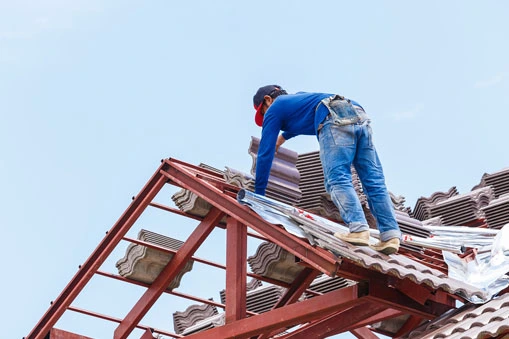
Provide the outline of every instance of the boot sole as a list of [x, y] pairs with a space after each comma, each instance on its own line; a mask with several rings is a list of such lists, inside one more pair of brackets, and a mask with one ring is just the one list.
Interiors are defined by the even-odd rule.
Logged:
[[369, 240], [355, 239], [349, 240], [338, 237], [335, 233], [334, 235], [335, 237], [341, 240], [351, 244], [353, 245], [360, 246], [369, 246]]
[[398, 252], [399, 248], [389, 247], [381, 249], [378, 249], [374, 247], [371, 247], [377, 251], [386, 255], [394, 254], [394, 253]]
[[369, 243], [363, 242], [350, 241], [342, 239], [339, 240], [342, 240], [353, 245], [360, 246], [369, 246]]

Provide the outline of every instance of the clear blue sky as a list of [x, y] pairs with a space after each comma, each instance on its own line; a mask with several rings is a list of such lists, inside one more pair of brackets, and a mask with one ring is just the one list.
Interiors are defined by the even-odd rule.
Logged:
[[[252, 95], [259, 86], [276, 82], [290, 91], [319, 91], [340, 93], [361, 103], [372, 117], [376, 144], [385, 170], [389, 191], [407, 197], [407, 205], [413, 207], [417, 198], [455, 186], [464, 194], [480, 181], [482, 175], [509, 166], [507, 131], [509, 119], [509, 20], [509, 3], [505, 1], [258, 1], [136, 1], [62, 0], [18, 1], [0, 0], [0, 188], [3, 260], [0, 290], [5, 312], [0, 321], [4, 338], [20, 338], [27, 334], [109, 229], [159, 165], [160, 158], [173, 157], [195, 164], [203, 162], [221, 169], [227, 166], [248, 172], [252, 163], [247, 151], [251, 136], [261, 135], [253, 120]], [[137, 300], [142, 290], [119, 289], [126, 295], [100, 294], [104, 279], [93, 284], [89, 296], [81, 298], [82, 306], [120, 317]], [[140, 221], [142, 227], [185, 240], [185, 234], [195, 223], [173, 215], [157, 213]], [[218, 300], [221, 284], [204, 284], [195, 276], [184, 279], [185, 291]], [[171, 312], [187, 307], [168, 297], [154, 314], [156, 326], [171, 328]], [[71, 317], [62, 322], [60, 328], [72, 323], [84, 327], [82, 334], [105, 338], [112, 328]], [[301, 153], [319, 149], [314, 137], [302, 137], [290, 140], [285, 146]], [[199, 253], [214, 258], [217, 247], [224, 248], [224, 234], [220, 230]], [[115, 273], [114, 261], [122, 256], [124, 247], [104, 269]]]

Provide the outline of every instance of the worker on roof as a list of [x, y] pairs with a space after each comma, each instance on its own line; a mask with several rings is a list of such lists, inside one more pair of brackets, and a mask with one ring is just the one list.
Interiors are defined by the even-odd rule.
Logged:
[[317, 135], [320, 147], [320, 156], [325, 178], [325, 187], [338, 209], [343, 220], [349, 228], [349, 234], [335, 233], [337, 238], [355, 245], [369, 246], [369, 227], [360, 202], [352, 183], [351, 168], [352, 163], [357, 172], [368, 200], [369, 207], [376, 220], [381, 240], [371, 247], [388, 255], [399, 251], [401, 234], [386, 185], [382, 167], [373, 143], [370, 121], [365, 111], [359, 103], [339, 95], [320, 93], [299, 92], [295, 94], [289, 94], [277, 84], [260, 87], [253, 98], [256, 124], [262, 128], [262, 135], [258, 152], [256, 168], [255, 193], [264, 195], [266, 189], [274, 155], [278, 148], [287, 140], [298, 135]]

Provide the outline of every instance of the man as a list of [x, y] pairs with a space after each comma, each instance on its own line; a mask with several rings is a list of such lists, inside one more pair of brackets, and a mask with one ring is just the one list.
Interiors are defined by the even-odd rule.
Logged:
[[256, 124], [262, 127], [262, 135], [258, 152], [256, 170], [255, 193], [264, 195], [275, 151], [287, 140], [298, 135], [317, 135], [320, 147], [320, 156], [324, 172], [326, 190], [331, 196], [350, 232], [346, 234], [336, 233], [336, 237], [352, 244], [363, 246], [369, 246], [369, 228], [362, 207], [351, 180], [351, 164], [355, 167], [362, 184], [371, 211], [376, 220], [380, 235], [380, 241], [372, 247], [386, 254], [392, 254], [399, 250], [401, 233], [395, 218], [391, 200], [386, 187], [382, 167], [372, 141], [372, 133], [369, 119], [363, 108], [356, 102], [337, 95], [322, 93], [313, 93], [299, 92], [295, 94], [288, 94], [279, 85], [268, 85], [258, 89], [253, 98]]

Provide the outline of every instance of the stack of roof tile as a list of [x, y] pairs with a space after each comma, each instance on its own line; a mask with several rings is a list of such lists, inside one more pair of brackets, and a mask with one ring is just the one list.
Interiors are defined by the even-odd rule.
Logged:
[[[192, 192], [186, 189], [182, 189], [177, 192], [173, 194], [171, 198], [177, 207], [184, 212], [188, 213], [195, 216], [203, 217], [207, 215], [210, 210], [212, 206], [207, 202]], [[224, 171], [222, 171], [206, 164], [200, 163], [199, 167], [212, 171], [224, 176]], [[222, 222], [226, 222], [226, 217], [222, 219]]]
[[[196, 216], [205, 217], [213, 206], [198, 196], [194, 193], [185, 189], [183, 189], [173, 194], [171, 198], [179, 209], [185, 212]], [[222, 222], [226, 222], [226, 217], [222, 218]]]
[[[184, 312], [174, 312], [173, 317], [175, 330], [177, 334], [187, 335], [203, 331], [210, 328], [224, 325], [224, 313], [219, 314], [216, 307], [211, 305], [198, 304], [189, 306]], [[259, 280], [253, 279], [246, 285], [246, 309], [251, 312], [258, 313], [263, 313], [272, 309], [284, 293], [285, 289], [281, 287], [272, 285], [263, 285]], [[221, 303], [226, 304], [226, 294], [224, 289], [220, 293]]]
[[[302, 193], [299, 187], [300, 175], [296, 165], [298, 154], [295, 152], [286, 148], [280, 147], [274, 157], [271, 168], [268, 184], [266, 190], [266, 196], [286, 203], [290, 205], [294, 205], [299, 202], [302, 196]], [[254, 191], [254, 178], [256, 171], [257, 156], [260, 140], [261, 139], [252, 136], [248, 152], [252, 156], [251, 180], [248, 187], [243, 187], [251, 191]]]
[[233, 169], [227, 166], [224, 175], [225, 181], [230, 184], [246, 189], [250, 191], [254, 191], [254, 178], [252, 175]]
[[294, 280], [304, 268], [304, 266], [298, 264], [295, 256], [272, 242], [263, 242], [258, 247], [254, 255], [247, 258], [247, 260], [252, 272], [261, 276], [289, 283], [293, 282]]
[[484, 213], [482, 207], [487, 206], [494, 197], [492, 186], [483, 187], [464, 194], [457, 195], [430, 206], [431, 217], [441, 216], [445, 225], [466, 225], [471, 222], [484, 218]]
[[[224, 325], [224, 313], [218, 314], [217, 310], [215, 306], [200, 304], [202, 305], [192, 305], [182, 312], [175, 312], [173, 315], [175, 330], [177, 334], [187, 335], [203, 331], [207, 329]], [[270, 285], [262, 285], [260, 281], [252, 279], [247, 285], [246, 305], [247, 311], [258, 313], [263, 313], [271, 310], [286, 290], [281, 287]], [[326, 293], [341, 288], [347, 287], [356, 284], [356, 282], [339, 277], [332, 278], [325, 275], [321, 275], [314, 280], [309, 287], [310, 290], [320, 293]], [[225, 304], [225, 290], [221, 290], [220, 293], [222, 303]], [[314, 294], [305, 294], [302, 299], [314, 297]]]
[[173, 194], [171, 197], [177, 207], [183, 211], [193, 215], [201, 216], [205, 216], [212, 206], [207, 202], [188, 190], [183, 189]]
[[[321, 199], [326, 193], [324, 183], [324, 176], [320, 158], [318, 151], [299, 155], [296, 166], [301, 175], [301, 179], [299, 185], [302, 191], [303, 197], [297, 206], [308, 211], [313, 212], [321, 208]], [[361, 183], [355, 171], [352, 166], [352, 183], [363, 205], [367, 202], [366, 197], [363, 192]]]
[[[173, 316], [176, 333], [186, 335], [198, 332], [214, 327], [220, 326], [224, 324], [224, 313], [218, 314], [217, 310], [215, 306], [200, 304], [202, 305], [192, 305], [182, 312], [175, 312]], [[247, 284], [246, 307], [248, 311], [256, 313], [263, 313], [271, 310], [284, 293], [286, 289], [277, 286], [269, 285], [263, 285], [259, 280], [253, 279]], [[339, 277], [332, 278], [325, 275], [320, 275], [310, 284], [309, 289], [318, 293], [325, 293], [356, 284], [356, 282]], [[221, 303], [226, 304], [226, 295], [225, 290], [220, 291]], [[316, 295], [305, 293], [301, 299], [313, 298]]]
[[180, 334], [184, 336], [199, 332], [204, 331], [208, 329], [225, 325], [225, 313], [221, 313], [204, 319], [197, 322], [191, 326], [188, 327]]
[[415, 218], [422, 221], [432, 218], [431, 207], [442, 201], [446, 200], [454, 196], [458, 195], [458, 191], [457, 191], [456, 187], [452, 187], [446, 192], [436, 192], [432, 194], [429, 198], [424, 197], [420, 197], [417, 201], [411, 215]]
[[489, 228], [500, 228], [509, 222], [509, 208], [508, 204], [509, 186], [509, 168], [505, 168], [501, 170], [490, 174], [486, 173], [482, 176], [480, 183], [473, 188], [473, 190], [479, 189], [485, 187], [492, 187], [493, 189], [494, 200], [490, 201], [489, 205], [482, 208]]
[[[301, 177], [299, 185], [302, 192], [302, 198], [297, 206], [307, 211], [341, 222], [343, 222], [336, 207], [332, 201], [329, 194], [325, 191], [323, 169], [318, 151], [301, 154], [299, 154], [296, 166], [300, 173]], [[366, 216], [369, 226], [375, 229], [376, 225], [375, 220], [369, 209], [366, 196], [363, 192], [362, 185], [354, 168], [352, 166], [352, 183], [356, 191]]]
[[442, 226], [443, 224], [442, 217], [440, 216], [436, 216], [438, 217], [434, 217], [424, 220], [422, 220], [422, 225], [425, 226]]
[[456, 187], [452, 187], [448, 192], [435, 192], [428, 198], [420, 197], [417, 201], [414, 209], [411, 214], [415, 218], [422, 221], [426, 225], [461, 225], [478, 227], [484, 225], [485, 212], [483, 208], [489, 204], [495, 198], [492, 186], [485, 187], [479, 187], [465, 194], [458, 194]]
[[[281, 287], [272, 285], [259, 285], [255, 289], [247, 290], [246, 299], [246, 307], [247, 311], [253, 312], [258, 314], [270, 311], [284, 293], [285, 289]], [[220, 291], [221, 301], [224, 305], [226, 303], [225, 290]]]
[[299, 154], [296, 166], [301, 176], [299, 185], [301, 189], [303, 196], [297, 207], [299, 207], [311, 211], [321, 206], [320, 199], [325, 193], [324, 180], [324, 176], [322, 167], [319, 156], [319, 152], [310, 152], [312, 153]]
[[471, 191], [465, 194], [459, 195], [455, 187], [453, 187], [447, 192], [434, 192], [430, 198], [419, 198], [411, 215], [420, 220], [426, 225], [461, 225], [473, 227], [483, 227], [500, 228], [504, 225], [509, 222], [506, 193], [509, 194], [509, 167], [500, 171], [490, 174], [485, 173], [482, 178], [480, 183], [474, 187]]
[[[295, 186], [293, 190], [271, 183], [273, 180], [272, 174], [269, 178], [269, 184], [267, 188], [266, 195], [268, 197], [290, 205], [294, 205], [300, 199], [301, 195], [300, 191], [297, 192], [298, 188], [298, 185]], [[227, 167], [224, 173], [225, 182], [248, 190], [254, 192], [255, 190], [255, 180], [253, 176], [249, 174]]]
[[[292, 283], [303, 270], [304, 266], [300, 265], [295, 256], [274, 243], [268, 242], [262, 242], [258, 247], [254, 255], [247, 258], [252, 272], [261, 276], [288, 283]], [[339, 277], [334, 279], [325, 276], [315, 279], [311, 286], [315, 286], [312, 289], [319, 292], [330, 291], [336, 288], [345, 287], [354, 283], [350, 281]]]
[[[246, 285], [246, 291], [248, 292], [256, 289], [262, 286], [262, 282], [259, 280], [255, 279], [251, 279]], [[220, 299], [223, 304], [227, 303], [226, 302], [226, 291], [224, 290], [222, 290], [218, 293], [220, 293]]]
[[423, 237], [429, 237], [430, 231], [424, 227], [422, 222], [420, 220], [413, 218], [403, 211], [395, 210], [396, 219], [400, 228], [403, 233], [416, 236]]
[[488, 205], [482, 208], [483, 211], [486, 217], [487, 222], [490, 228], [494, 228], [499, 229], [505, 225], [509, 223], [509, 192], [501, 195], [496, 199], [492, 200]]
[[406, 207], [405, 204], [406, 198], [403, 196], [397, 196], [391, 192], [389, 192], [389, 194], [395, 210], [401, 211], [407, 213], [405, 214], [409, 214], [412, 212], [411, 211], [410, 207]]
[[[177, 334], [191, 334], [224, 324], [224, 314], [219, 314], [217, 307], [209, 304], [195, 304], [189, 306], [185, 311], [181, 312], [178, 311], [173, 313], [174, 329]], [[248, 292], [256, 289], [262, 286], [261, 280], [252, 279], [246, 286], [246, 291]], [[225, 290], [221, 290], [220, 293], [221, 302], [225, 305]], [[248, 303], [248, 311], [249, 307], [256, 303], [256, 298], [253, 300], [248, 300], [252, 303]], [[256, 304], [253, 308], [257, 309]], [[211, 297], [209, 300], [213, 300]]]
[[451, 339], [496, 338], [508, 338], [509, 334], [501, 337], [502, 333], [506, 333], [509, 329], [509, 292], [497, 298], [492, 300], [482, 305], [466, 304], [459, 308], [450, 311], [437, 318], [422, 325], [408, 334], [405, 338], [421, 338], [430, 339], [447, 338]]
[[[335, 277], [333, 278], [322, 274], [316, 278], [309, 286], [309, 290], [320, 293], [324, 294], [332, 291], [338, 289], [343, 288], [354, 285], [358, 282], [347, 279], [340, 277]], [[309, 299], [315, 296], [312, 294], [305, 293], [303, 298]]]
[[[117, 261], [116, 266], [120, 275], [126, 278], [150, 284], [155, 280], [174, 255], [170, 253], [167, 253], [138, 244], [130, 244], [126, 250], [125, 256], [121, 259]], [[173, 250], [177, 250], [182, 246], [183, 242], [179, 240], [168, 237], [143, 229], [138, 233], [138, 239], [153, 244]], [[191, 270], [194, 262], [195, 261], [189, 260], [181, 271], [170, 284], [167, 288], [173, 289], [179, 286], [183, 275]]]
[[220, 175], [223, 175], [224, 171], [221, 170], [204, 163], [200, 163], [199, 166], [200, 167], [216, 173]]
[[188, 328], [195, 325], [199, 322], [211, 317], [218, 315], [217, 307], [207, 304], [196, 304], [188, 307], [185, 311], [181, 312], [178, 311], [173, 313], [174, 330], [178, 334], [182, 333]]
[[472, 190], [482, 187], [492, 186], [494, 189], [494, 194], [496, 198], [504, 194], [509, 193], [509, 168], [505, 168], [501, 170], [490, 174], [486, 173], [482, 176], [480, 183], [473, 188]]

